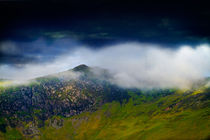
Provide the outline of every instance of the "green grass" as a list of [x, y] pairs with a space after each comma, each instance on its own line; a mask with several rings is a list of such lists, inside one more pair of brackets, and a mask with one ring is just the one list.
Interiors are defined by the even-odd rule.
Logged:
[[17, 129], [13, 128], [7, 128], [7, 129], [6, 133], [4, 133], [0, 132], [0, 140], [21, 140], [25, 139], [22, 135]]
[[[122, 104], [116, 102], [108, 103], [104, 105], [97, 111], [92, 113], [88, 112], [69, 118], [64, 119], [64, 125], [61, 129], [57, 129], [50, 127], [45, 127], [40, 130], [44, 134], [39, 138], [44, 139], [71, 139], [86, 140], [91, 139], [100, 140], [107, 139], [124, 140], [137, 139], [148, 140], [153, 139], [157, 140], [168, 139], [194, 139], [196, 140], [201, 139], [205, 139], [209, 138], [210, 134], [210, 110], [209, 106], [205, 108], [192, 109], [190, 104], [184, 102], [183, 106], [188, 106], [188, 109], [179, 108], [175, 106], [167, 111], [166, 108], [175, 102], [180, 102], [181, 100], [185, 100], [194, 95], [190, 94], [190, 95], [183, 96], [183, 94], [173, 94], [173, 95], [162, 97], [154, 101], [150, 101], [145, 103], [140, 103], [136, 106], [136, 99], [130, 99], [128, 103]], [[161, 106], [158, 104], [162, 103]]]
[[[79, 140], [108, 140], [106, 139], [115, 140], [139, 140], [137, 139], [146, 140], [161, 140], [165, 139], [172, 140], [187, 139], [191, 140], [208, 139], [210, 138], [210, 112], [209, 89], [198, 90], [186, 92], [178, 90], [175, 93], [163, 96], [157, 96], [153, 94], [141, 94], [130, 92], [129, 95], [131, 96], [129, 100], [122, 103], [115, 101], [103, 105], [94, 112], [86, 112], [69, 118], [65, 118], [60, 116], [55, 116], [45, 122], [45, 126], [38, 129], [42, 132], [34, 139], [51, 140], [64, 140], [68, 139]], [[20, 128], [15, 129], [13, 128], [7, 128], [7, 132], [5, 133], [0, 132], [0, 139], [23, 139]], [[51, 119], [64, 120], [63, 127], [59, 128], [55, 128], [50, 125], [50, 121]], [[34, 110], [34, 113], [39, 113], [41, 110]]]

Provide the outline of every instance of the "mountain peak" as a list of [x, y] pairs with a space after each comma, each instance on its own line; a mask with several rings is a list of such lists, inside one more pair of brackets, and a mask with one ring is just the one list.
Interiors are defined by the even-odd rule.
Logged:
[[89, 70], [89, 67], [87, 65], [83, 64], [79, 65], [73, 68], [73, 72], [74, 71], [84, 72]]

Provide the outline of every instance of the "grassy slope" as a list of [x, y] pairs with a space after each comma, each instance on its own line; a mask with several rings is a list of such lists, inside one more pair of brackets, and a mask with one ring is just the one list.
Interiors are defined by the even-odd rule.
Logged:
[[[52, 126], [48, 125], [50, 120], [46, 121], [45, 127], [39, 128], [41, 135], [34, 138], [47, 139], [51, 140], [54, 139], [60, 140], [71, 139], [81, 140], [96, 139], [100, 140], [107, 139], [121, 139], [125, 140], [136, 139], [148, 140], [153, 139], [157, 140], [162, 139], [206, 139], [210, 139], [210, 109], [209, 92], [202, 89], [193, 92], [185, 93], [182, 91], [178, 91], [174, 94], [154, 99], [149, 96], [138, 95], [131, 93], [132, 98], [126, 103], [113, 102], [105, 104], [95, 112], [85, 112], [79, 115], [69, 118], [64, 118], [64, 126], [60, 128], [53, 128]], [[0, 133], [0, 139], [24, 139], [18, 128], [7, 128], [7, 133]], [[56, 119], [62, 119], [58, 116], [55, 116]]]
[[0, 140], [20, 140], [24, 139], [24, 138], [20, 132], [14, 128], [7, 128], [7, 132], [6, 133], [2, 133], [1, 131], [0, 136]]
[[163, 139], [208, 139], [210, 135], [210, 111], [209, 100], [205, 100], [205, 105], [203, 105], [203, 102], [197, 101], [195, 104], [189, 100], [190, 98], [195, 99], [202, 98], [202, 96], [198, 96], [198, 94], [202, 94], [202, 92], [198, 93], [198, 91], [185, 95], [181, 94], [183, 93], [178, 93], [157, 99], [156, 101], [150, 101], [144, 102], [145, 97], [141, 97], [129, 100], [129, 102], [122, 105], [120, 103], [116, 102], [105, 104], [102, 108], [95, 112], [91, 113], [87, 112], [71, 118], [66, 118], [64, 122], [64, 126], [62, 128], [58, 129], [50, 127], [46, 127], [41, 129], [42, 134], [39, 138], [43, 139], [92, 139], [129, 139], [127, 140], [134, 139], [156, 139], [154, 140]]

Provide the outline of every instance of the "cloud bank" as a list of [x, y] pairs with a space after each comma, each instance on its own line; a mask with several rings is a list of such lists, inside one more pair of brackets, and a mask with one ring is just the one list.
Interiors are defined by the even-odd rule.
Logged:
[[28, 79], [46, 75], [64, 71], [74, 67], [80, 64], [85, 64], [91, 66], [95, 66], [107, 69], [112, 73], [112, 78], [108, 79], [113, 83], [118, 85], [122, 87], [130, 88], [134, 88], [167, 87], [173, 87], [186, 88], [190, 86], [192, 82], [203, 78], [210, 75], [210, 46], [206, 44], [194, 47], [188, 46], [181, 46], [177, 49], [164, 48], [158, 45], [150, 44], [144, 44], [133, 42], [129, 42], [110, 46], [106, 46], [100, 49], [91, 49], [88, 47], [78, 47], [72, 52], [65, 51], [67, 52], [59, 56], [51, 62], [42, 64], [27, 64], [22, 68], [17, 68], [7, 65], [0, 65], [0, 72], [1, 78], [24, 79]]

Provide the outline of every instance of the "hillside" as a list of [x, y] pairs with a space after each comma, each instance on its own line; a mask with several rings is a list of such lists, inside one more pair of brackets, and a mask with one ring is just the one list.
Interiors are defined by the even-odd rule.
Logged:
[[[86, 112], [68, 119], [65, 118], [63, 122], [64, 126], [59, 129], [49, 125], [50, 120], [46, 121], [46, 126], [40, 130], [43, 135], [40, 136], [41, 139], [67, 139], [71, 138], [80, 140], [81, 139], [87, 140], [88, 139], [92, 140], [93, 139], [123, 139], [127, 140], [134, 139], [149, 139], [147, 140], [154, 139], [158, 140], [165, 139], [192, 139], [196, 140], [201, 139], [209, 139], [210, 133], [210, 109], [209, 94], [210, 90], [207, 89], [201, 93], [197, 94], [195, 93], [199, 91], [196, 91], [188, 93], [184, 93], [179, 91], [170, 95], [163, 97], [159, 97], [155, 98], [151, 96], [145, 95], [135, 95], [130, 98], [128, 102], [121, 104], [117, 102], [108, 103], [99, 108], [96, 112]], [[62, 118], [53, 118], [58, 120], [62, 120]]]
[[31, 80], [29, 83], [21, 85], [13, 85], [0, 88], [0, 138], [3, 139], [208, 139], [210, 136], [210, 88], [198, 83], [196, 87], [190, 90], [170, 89], [123, 89], [107, 81], [106, 78], [110, 76], [108, 71], [97, 68], [99, 75], [94, 72], [94, 68], [91, 68], [85, 65], [81, 65], [71, 70]]

